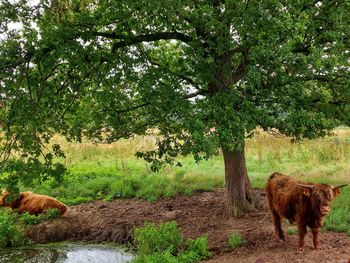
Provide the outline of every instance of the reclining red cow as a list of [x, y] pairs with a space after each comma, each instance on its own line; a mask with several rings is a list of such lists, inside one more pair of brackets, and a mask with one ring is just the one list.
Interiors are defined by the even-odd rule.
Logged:
[[299, 236], [298, 245], [298, 250], [303, 252], [304, 246], [304, 239], [307, 232], [307, 226], [310, 227], [313, 235], [313, 242], [315, 249], [320, 249], [319, 232], [323, 224], [323, 218], [330, 212], [331, 202], [336, 196], [340, 194], [340, 188], [347, 185], [342, 185], [334, 187], [326, 184], [317, 184], [301, 182], [277, 172], [271, 175], [265, 188], [267, 199], [271, 213], [276, 235], [280, 240], [286, 241], [284, 231], [283, 233], [281, 222], [283, 218], [288, 219], [291, 223], [296, 222]]
[[35, 194], [31, 192], [21, 192], [18, 198], [8, 203], [6, 200], [9, 195], [9, 191], [4, 191], [0, 197], [0, 207], [7, 207], [15, 210], [19, 213], [28, 212], [28, 213], [37, 215], [46, 212], [51, 209], [55, 208], [59, 210], [61, 216], [63, 214], [67, 211], [67, 206], [56, 199], [48, 196], [44, 195]]

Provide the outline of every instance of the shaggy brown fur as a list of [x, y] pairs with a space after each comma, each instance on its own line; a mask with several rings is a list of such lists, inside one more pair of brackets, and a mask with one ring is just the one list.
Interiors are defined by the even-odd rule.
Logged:
[[313, 241], [315, 249], [320, 249], [319, 232], [323, 224], [323, 217], [328, 214], [331, 206], [331, 202], [340, 192], [339, 188], [346, 185], [335, 187], [325, 184], [317, 184], [301, 182], [277, 172], [271, 175], [266, 186], [266, 195], [275, 229], [276, 236], [281, 240], [286, 241], [284, 232], [283, 232], [281, 223], [283, 218], [288, 219], [291, 223], [296, 221], [299, 233], [298, 250], [303, 252], [304, 244], [304, 238], [307, 232], [307, 226], [310, 227], [313, 235]]
[[0, 197], [0, 207], [7, 207], [15, 210], [19, 213], [28, 212], [28, 213], [37, 215], [46, 212], [50, 209], [55, 208], [59, 210], [61, 215], [67, 211], [67, 206], [56, 199], [49, 196], [36, 194], [31, 192], [20, 192], [19, 197], [10, 203], [9, 204], [6, 200], [10, 192], [4, 191]]

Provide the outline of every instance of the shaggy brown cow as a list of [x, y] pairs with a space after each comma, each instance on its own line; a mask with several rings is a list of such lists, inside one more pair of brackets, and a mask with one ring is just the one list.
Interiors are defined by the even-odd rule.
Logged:
[[9, 203], [5, 201], [8, 196], [9, 192], [5, 190], [0, 198], [0, 207], [7, 207], [15, 210], [19, 213], [28, 212], [28, 213], [37, 215], [46, 212], [50, 209], [57, 208], [62, 216], [67, 210], [67, 206], [56, 199], [48, 196], [44, 195], [35, 194], [31, 192], [21, 192], [18, 198]]
[[320, 249], [319, 232], [323, 224], [323, 218], [330, 212], [331, 202], [336, 196], [340, 194], [340, 188], [347, 185], [342, 185], [334, 187], [326, 184], [317, 184], [301, 182], [280, 173], [273, 173], [270, 177], [266, 186], [265, 190], [275, 229], [276, 236], [281, 240], [286, 241], [284, 233], [282, 229], [281, 222], [283, 218], [288, 219], [291, 223], [296, 221], [299, 234], [298, 247], [298, 251], [303, 251], [304, 245], [304, 238], [307, 232], [307, 226], [310, 227], [313, 235], [313, 241], [315, 249]]

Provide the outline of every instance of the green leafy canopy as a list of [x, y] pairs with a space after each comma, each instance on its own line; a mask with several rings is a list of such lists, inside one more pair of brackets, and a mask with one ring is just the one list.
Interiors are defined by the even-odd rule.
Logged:
[[[152, 163], [155, 170], [165, 163], [173, 163], [175, 156], [193, 154], [196, 160], [206, 159], [218, 153], [220, 147], [227, 150], [242, 149], [246, 137], [258, 126], [266, 130], [274, 129], [283, 134], [299, 139], [323, 136], [340, 124], [350, 125], [349, 56], [350, 52], [349, 21], [350, 1], [206, 0], [148, 0], [144, 1], [134, 0], [121, 1], [109, 0], [44, 0], [37, 4], [22, 0], [15, 1], [3, 0], [0, 6], [1, 31], [0, 66], [0, 108], [2, 173], [1, 180], [5, 182], [21, 180], [31, 182], [54, 174], [58, 177], [65, 169], [54, 160], [64, 154], [58, 145], [47, 146], [54, 133], [60, 133], [70, 140], [81, 140], [82, 136], [110, 142], [138, 134], [144, 134], [154, 127], [160, 136], [154, 151], [137, 154]], [[13, 28], [14, 22], [22, 26]]]

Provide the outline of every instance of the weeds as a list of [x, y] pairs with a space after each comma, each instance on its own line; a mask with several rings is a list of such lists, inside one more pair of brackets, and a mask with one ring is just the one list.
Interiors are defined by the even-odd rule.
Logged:
[[177, 226], [176, 222], [173, 222], [162, 224], [157, 227], [153, 224], [147, 224], [142, 228], [137, 228], [135, 231], [135, 241], [137, 245], [137, 251], [138, 255], [143, 256], [168, 251], [173, 254], [177, 253], [183, 241], [180, 230]]
[[52, 219], [58, 218], [60, 216], [60, 212], [58, 209], [54, 208], [53, 208], [44, 213], [37, 215], [32, 215], [28, 213], [27, 212], [19, 215], [19, 219], [25, 226], [32, 225], [38, 224], [47, 220]]
[[211, 256], [208, 250], [207, 238], [201, 237], [194, 240], [192, 239], [184, 240], [181, 234], [181, 230], [178, 227], [175, 221], [167, 223], [161, 224], [158, 227], [153, 224], [147, 224], [142, 228], [137, 228], [134, 233], [135, 235], [135, 242], [137, 249], [137, 257], [134, 262], [141, 263], [192, 263], [201, 261]]
[[237, 232], [232, 232], [234, 233], [231, 233], [228, 239], [228, 244], [231, 249], [233, 249], [237, 248], [246, 244], [247, 242], [241, 234]]
[[27, 227], [33, 225], [38, 224], [49, 219], [58, 218], [60, 214], [58, 209], [51, 209], [45, 213], [38, 215], [32, 215], [28, 213], [19, 214], [16, 212], [9, 211], [8, 209], [0, 209], [0, 248], [6, 248], [17, 247], [25, 245], [30, 242], [25, 236], [25, 232]]
[[26, 244], [28, 241], [25, 237], [24, 232], [25, 234], [24, 225], [19, 222], [18, 221], [18, 215], [9, 211], [6, 209], [1, 209], [0, 212], [0, 248], [8, 248], [21, 246]]

